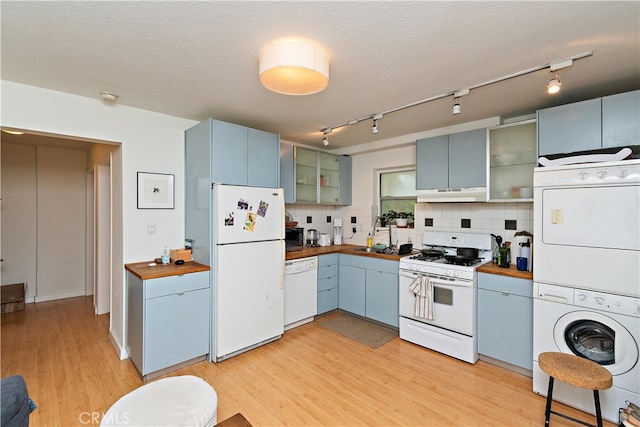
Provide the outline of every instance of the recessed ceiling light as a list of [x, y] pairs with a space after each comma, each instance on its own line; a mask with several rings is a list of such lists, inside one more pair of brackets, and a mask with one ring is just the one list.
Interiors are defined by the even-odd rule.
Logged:
[[117, 101], [118, 97], [118, 95], [112, 93], [107, 91], [104, 91], [100, 92], [100, 96], [104, 102], [114, 103]]
[[22, 131], [17, 131], [5, 129], [2, 129], [2, 131], [8, 134], [15, 135], [22, 135], [25, 133]]

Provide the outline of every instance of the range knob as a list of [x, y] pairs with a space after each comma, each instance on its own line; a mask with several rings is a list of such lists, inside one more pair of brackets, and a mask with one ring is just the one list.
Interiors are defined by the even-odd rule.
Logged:
[[460, 273], [458, 272], [460, 271], [453, 271], [453, 277], [458, 277]]

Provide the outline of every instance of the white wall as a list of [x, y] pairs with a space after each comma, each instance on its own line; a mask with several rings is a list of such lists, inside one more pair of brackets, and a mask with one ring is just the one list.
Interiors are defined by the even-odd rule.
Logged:
[[85, 295], [86, 240], [85, 235], [86, 205], [86, 170], [87, 152], [80, 150], [43, 146], [37, 146], [37, 182], [36, 186], [37, 202], [37, 253], [36, 302], [75, 296]]
[[25, 302], [32, 302], [35, 295], [36, 272], [37, 230], [35, 225], [37, 220], [36, 198], [36, 189], [37, 175], [35, 166], [37, 151], [35, 146], [2, 143], [2, 240], [1, 245], [2, 257], [6, 261], [1, 263], [2, 279], [2, 284], [27, 283]]
[[[147, 260], [158, 256], [164, 246], [181, 247], [184, 243], [184, 130], [196, 124], [192, 121], [119, 105], [106, 104], [98, 99], [86, 98], [2, 80], [1, 125], [9, 127], [104, 141], [122, 143], [121, 149], [114, 154], [112, 169], [113, 206], [114, 264], [110, 331], [114, 344], [118, 347], [121, 357], [126, 357], [124, 350], [125, 331], [124, 318], [124, 274], [123, 263]], [[136, 206], [136, 175], [137, 171], [175, 174], [175, 210], [138, 210]], [[147, 235], [147, 223], [156, 223], [157, 235]]]

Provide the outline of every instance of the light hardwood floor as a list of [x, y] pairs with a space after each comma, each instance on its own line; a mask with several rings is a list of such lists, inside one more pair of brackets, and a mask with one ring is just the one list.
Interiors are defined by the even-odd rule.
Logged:
[[[203, 378], [214, 387], [218, 395], [218, 420], [223, 421], [239, 411], [255, 426], [544, 426], [544, 398], [533, 393], [530, 378], [481, 361], [471, 365], [409, 343], [397, 338], [377, 349], [370, 348], [312, 323], [287, 331], [282, 339], [217, 364], [201, 362], [175, 372], [169, 375], [195, 375]], [[121, 396], [143, 384], [130, 360], [119, 360], [108, 338], [108, 315], [98, 316], [93, 315], [91, 298], [80, 297], [29, 305], [21, 312], [2, 314], [1, 377], [16, 374], [24, 375], [31, 396], [39, 406], [30, 416], [31, 426], [68, 426], [97, 425], [102, 414]], [[592, 416], [556, 403], [557, 408], [587, 422], [593, 422]], [[551, 426], [575, 426], [572, 422], [552, 416]]]

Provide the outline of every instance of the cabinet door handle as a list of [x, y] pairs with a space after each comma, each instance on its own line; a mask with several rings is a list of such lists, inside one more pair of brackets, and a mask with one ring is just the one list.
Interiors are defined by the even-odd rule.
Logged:
[[505, 296], [510, 296], [510, 293], [501, 292], [502, 295]]
[[185, 295], [185, 292], [181, 292], [176, 294], [178, 295], [176, 296], [181, 296]]

